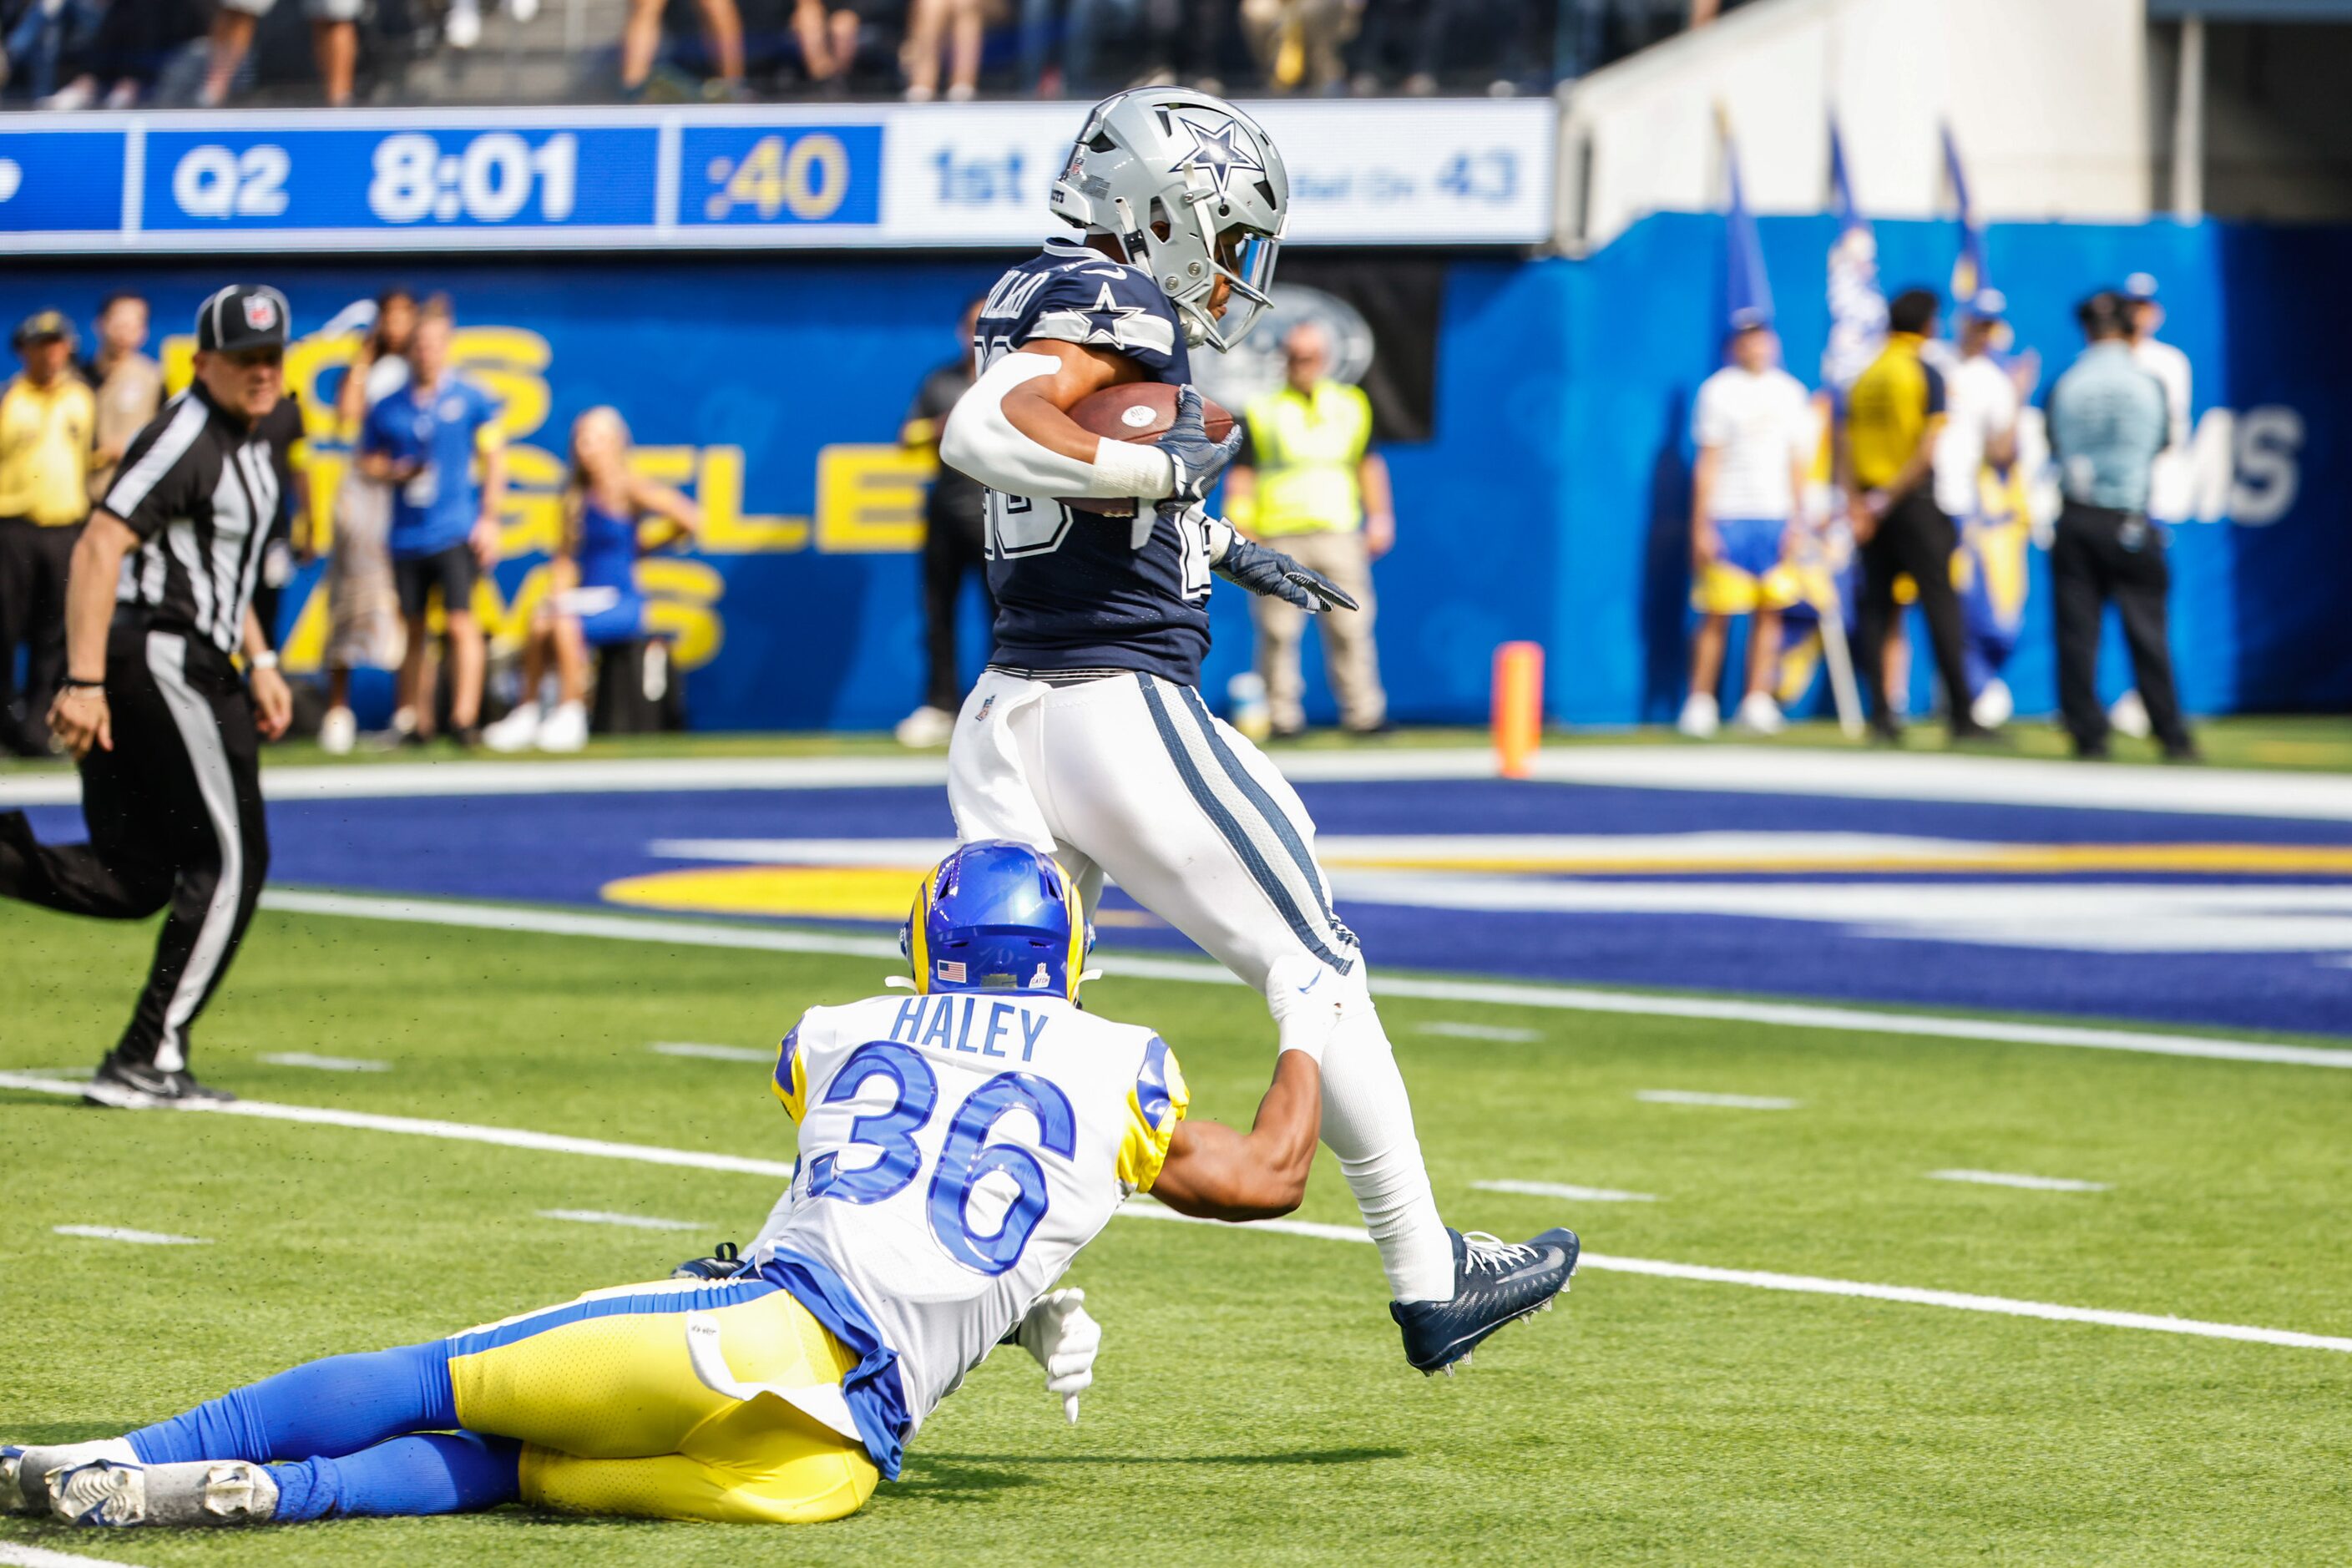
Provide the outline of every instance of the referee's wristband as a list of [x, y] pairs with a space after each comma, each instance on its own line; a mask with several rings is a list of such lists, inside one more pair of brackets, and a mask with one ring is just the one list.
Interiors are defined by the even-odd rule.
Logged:
[[61, 689], [103, 689], [105, 683], [103, 679], [84, 679], [68, 676], [58, 680], [58, 684]]
[[279, 668], [280, 660], [278, 653], [272, 649], [265, 649], [249, 657], [248, 663], [253, 669], [273, 670]]

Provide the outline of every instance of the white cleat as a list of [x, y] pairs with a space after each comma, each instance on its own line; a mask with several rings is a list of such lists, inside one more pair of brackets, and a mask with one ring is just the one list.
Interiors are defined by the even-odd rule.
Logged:
[[445, 22], [445, 38], [451, 47], [459, 50], [470, 50], [478, 44], [481, 33], [481, 24], [478, 7], [469, 4], [451, 7]]
[[145, 1466], [134, 1461], [100, 1459], [48, 1472], [45, 1482], [52, 1513], [66, 1523], [100, 1527], [130, 1527], [146, 1522]]
[[320, 750], [330, 755], [346, 755], [353, 750], [357, 736], [355, 716], [348, 707], [336, 707], [329, 710], [322, 720], [318, 738]]
[[144, 1480], [144, 1512], [139, 1522], [169, 1526], [221, 1526], [261, 1523], [273, 1520], [279, 1495], [278, 1485], [266, 1466], [241, 1460], [210, 1460], [146, 1467]]
[[1676, 728], [1683, 735], [1696, 739], [1712, 738], [1717, 731], [1720, 721], [1718, 703], [1713, 695], [1706, 693], [1693, 693], [1686, 699], [1677, 721]]
[[1736, 712], [1733, 726], [1747, 732], [1768, 736], [1780, 733], [1786, 729], [1786, 721], [1780, 708], [1770, 696], [1762, 692], [1754, 692], [1746, 697]]
[[136, 1462], [136, 1454], [126, 1439], [117, 1438], [66, 1445], [0, 1447], [0, 1514], [19, 1513], [40, 1515], [51, 1511], [46, 1480], [52, 1473], [103, 1458]]
[[503, 718], [486, 727], [482, 732], [482, 743], [487, 750], [500, 753], [519, 752], [531, 748], [540, 739], [542, 724], [540, 706], [537, 702], [527, 701], [520, 704]]
[[548, 712], [539, 726], [535, 743], [540, 751], [553, 752], [576, 752], [584, 749], [590, 734], [585, 707], [578, 701], [562, 703]]

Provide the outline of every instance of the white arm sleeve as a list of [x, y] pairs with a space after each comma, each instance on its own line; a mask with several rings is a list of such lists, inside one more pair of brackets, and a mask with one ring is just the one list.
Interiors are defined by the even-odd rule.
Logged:
[[1067, 458], [1038, 443], [1014, 426], [1003, 412], [1003, 398], [1019, 385], [1058, 370], [1057, 361], [1047, 355], [1015, 351], [992, 364], [955, 405], [940, 436], [940, 460], [987, 487], [1009, 495], [1043, 499], [1060, 497], [1163, 499], [1173, 490], [1173, 467], [1166, 454], [1148, 446], [1103, 439], [1092, 463]]

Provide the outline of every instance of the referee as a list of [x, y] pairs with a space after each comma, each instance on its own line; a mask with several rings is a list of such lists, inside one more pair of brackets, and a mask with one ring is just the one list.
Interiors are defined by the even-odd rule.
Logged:
[[[80, 765], [88, 845], [41, 847], [20, 812], [0, 816], [0, 893], [52, 909], [108, 919], [136, 920], [167, 910], [152, 967], [128, 1026], [84, 1092], [88, 1102], [128, 1109], [227, 1100], [187, 1071], [188, 1033], [230, 965], [264, 885], [268, 851], [258, 776], [257, 736], [284, 733], [292, 701], [249, 602], [278, 504], [279, 476], [268, 433], [282, 395], [288, 304], [278, 289], [238, 284], [217, 291], [198, 309], [194, 384], [136, 436], [74, 552], [68, 588], [68, 676], [50, 712], [50, 728]], [[250, 695], [231, 658], [241, 650], [250, 669]]]

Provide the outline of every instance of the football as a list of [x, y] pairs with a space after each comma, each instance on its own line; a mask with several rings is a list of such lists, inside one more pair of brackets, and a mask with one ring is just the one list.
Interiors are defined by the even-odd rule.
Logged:
[[[1072, 419], [1087, 431], [1108, 439], [1149, 443], [1165, 432], [1172, 423], [1181, 388], [1165, 383], [1138, 382], [1114, 386], [1087, 396], [1067, 411]], [[1114, 517], [1132, 517], [1135, 504], [1131, 499], [1062, 498], [1070, 508]], [[1223, 439], [1235, 423], [1231, 413], [1204, 395], [1202, 403], [1206, 430], [1212, 439]]]

